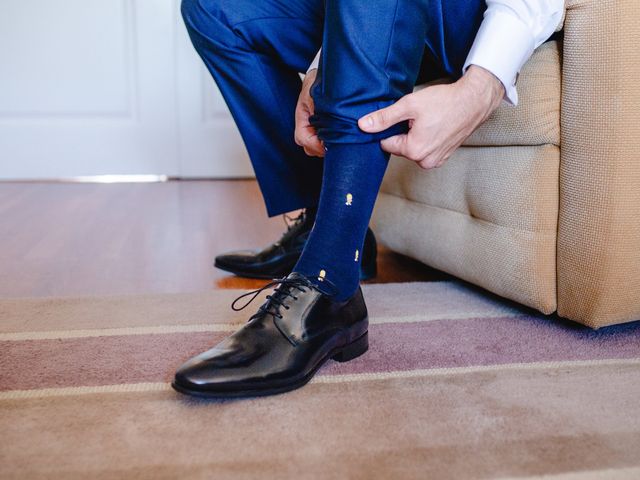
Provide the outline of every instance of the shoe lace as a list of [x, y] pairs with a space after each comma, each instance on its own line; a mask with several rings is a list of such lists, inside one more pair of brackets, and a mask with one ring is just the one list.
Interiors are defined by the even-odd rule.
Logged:
[[294, 234], [294, 231], [304, 224], [307, 219], [307, 214], [304, 209], [297, 217], [293, 217], [286, 214], [282, 215], [283, 220], [287, 228], [280, 238], [276, 243], [278, 245], [282, 244], [288, 241], [289, 237]]
[[[287, 310], [291, 307], [284, 302], [289, 297], [296, 301], [300, 298], [295, 294], [298, 292], [304, 293], [310, 290], [316, 290], [325, 295], [334, 296], [337, 292], [337, 287], [330, 281], [326, 279], [322, 280], [323, 286], [328, 287], [329, 291], [326, 291], [306, 276], [301, 276], [294, 278], [284, 277], [280, 279], [275, 279], [258, 289], [243, 294], [238, 297], [232, 302], [231, 307], [234, 311], [241, 311], [250, 305], [263, 291], [274, 288], [274, 294], [266, 296], [267, 302], [259, 307], [258, 312], [249, 319], [249, 321], [260, 314], [269, 314], [277, 318], [283, 317], [280, 311], [281, 306]], [[238, 307], [237, 303], [245, 297], [250, 297], [245, 303]], [[272, 306], [276, 308], [271, 309]]]

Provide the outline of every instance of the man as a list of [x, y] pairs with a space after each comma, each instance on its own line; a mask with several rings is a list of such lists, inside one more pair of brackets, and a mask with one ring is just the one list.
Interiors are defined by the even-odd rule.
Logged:
[[[305, 385], [326, 360], [349, 361], [368, 350], [367, 311], [358, 280], [375, 274], [375, 241], [367, 226], [391, 152], [429, 168], [441, 166], [458, 146], [497, 108], [503, 98], [514, 105], [517, 101], [516, 75], [535, 49], [553, 33], [563, 14], [563, 0], [280, 0], [183, 0], [182, 13], [192, 40], [226, 100], [246, 144], [270, 216], [304, 208], [303, 212], [278, 242], [259, 252], [237, 252], [217, 257], [216, 266], [241, 275], [270, 278], [287, 275], [252, 293], [241, 309], [267, 288], [277, 287], [246, 325], [214, 348], [188, 361], [177, 371], [173, 385], [179, 391], [195, 395], [226, 397], [274, 394]], [[412, 94], [416, 82], [443, 76], [457, 78], [454, 84], [434, 86]], [[297, 72], [304, 71], [316, 56], [302, 84]]]

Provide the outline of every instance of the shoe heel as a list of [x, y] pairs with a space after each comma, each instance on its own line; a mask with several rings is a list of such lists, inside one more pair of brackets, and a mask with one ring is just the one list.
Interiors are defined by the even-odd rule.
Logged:
[[374, 259], [369, 261], [367, 264], [362, 264], [360, 270], [360, 280], [363, 281], [369, 280], [375, 278], [377, 274], [377, 264], [376, 259], [374, 253]]
[[368, 228], [363, 248], [362, 260], [360, 267], [360, 280], [363, 281], [369, 280], [375, 278], [377, 274], [377, 243], [374, 235], [372, 231]]
[[341, 362], [346, 362], [356, 358], [360, 356], [365, 353], [368, 349], [368, 331], [358, 339], [342, 348], [339, 352], [332, 357], [332, 359]]

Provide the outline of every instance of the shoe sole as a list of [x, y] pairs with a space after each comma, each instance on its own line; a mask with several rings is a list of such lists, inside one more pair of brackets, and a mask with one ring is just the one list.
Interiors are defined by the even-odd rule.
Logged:
[[342, 347], [333, 350], [321, 361], [314, 368], [314, 369], [301, 379], [292, 383], [273, 388], [223, 392], [210, 392], [188, 389], [174, 382], [171, 383], [172, 388], [181, 393], [202, 398], [220, 399], [235, 398], [245, 398], [267, 396], [283, 393], [300, 388], [308, 383], [322, 366], [330, 359], [340, 362], [346, 362], [354, 359], [364, 354], [368, 349], [368, 332], [367, 332], [354, 341]]

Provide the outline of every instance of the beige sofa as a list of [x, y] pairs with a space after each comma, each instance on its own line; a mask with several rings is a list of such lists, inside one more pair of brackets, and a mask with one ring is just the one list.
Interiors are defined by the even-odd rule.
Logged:
[[548, 314], [556, 312], [561, 316], [594, 328], [640, 319], [640, 5], [637, 0], [568, 0], [563, 41], [544, 43], [521, 72], [518, 82], [520, 104], [516, 108], [504, 105], [439, 169], [423, 171], [410, 161], [393, 157], [372, 220], [380, 241], [395, 250], [496, 293]]

